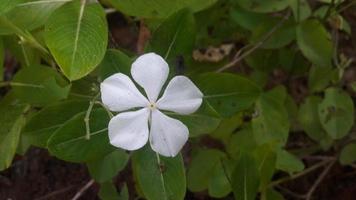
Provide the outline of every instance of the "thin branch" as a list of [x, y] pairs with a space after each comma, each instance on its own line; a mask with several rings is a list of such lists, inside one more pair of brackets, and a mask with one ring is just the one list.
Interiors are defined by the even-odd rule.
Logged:
[[90, 138], [90, 115], [92, 111], [94, 105], [97, 98], [100, 94], [99, 92], [89, 103], [89, 106], [86, 112], [84, 119], [86, 130], [86, 135], [85, 137], [88, 141]]
[[93, 179], [91, 180], [78, 191], [72, 199], [73, 200], [77, 200], [91, 187], [95, 182]]
[[64, 193], [73, 189], [75, 187], [72, 185], [67, 187], [66, 187], [59, 190], [54, 191], [46, 195], [36, 199], [34, 200], [44, 200], [49, 199], [53, 197], [62, 193]]
[[[239, 62], [248, 56], [263, 45], [265, 41], [267, 41], [284, 23], [290, 16], [291, 14], [290, 10], [273, 28], [256, 43], [248, 50], [245, 52], [240, 56], [239, 55], [241, 54], [242, 50], [238, 51], [236, 55], [234, 56], [234, 60], [216, 71], [217, 72], [221, 72], [226, 70], [234, 66]], [[244, 47], [243, 50], [248, 49]]]
[[332, 166], [335, 164], [336, 160], [336, 159], [332, 161], [324, 170], [319, 176], [317, 180], [316, 180], [311, 188], [306, 195], [306, 200], [310, 200], [311, 199], [314, 192], [317, 188], [321, 182], [325, 177], [328, 173]]

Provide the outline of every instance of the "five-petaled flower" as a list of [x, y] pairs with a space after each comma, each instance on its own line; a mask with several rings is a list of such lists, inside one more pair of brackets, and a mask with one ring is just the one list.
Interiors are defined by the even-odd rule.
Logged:
[[131, 67], [131, 74], [136, 83], [144, 89], [147, 97], [141, 94], [135, 85], [127, 75], [121, 73], [117, 73], [109, 77], [102, 82], [100, 87], [102, 101], [110, 111], [121, 112], [110, 120], [108, 128], [110, 143], [117, 147], [128, 150], [135, 150], [144, 146], [149, 139], [152, 150], [164, 156], [168, 156], [172, 157], [176, 156], [188, 139], [189, 133], [188, 128], [181, 122], [164, 114], [161, 110], [174, 112], [179, 114], [186, 115], [193, 113], [201, 106], [203, 94], [186, 76], [175, 76], [168, 84], [161, 97], [159, 98], [161, 90], [168, 77], [169, 71], [168, 65], [163, 58], [154, 53], [147, 53], [137, 58], [133, 63]]

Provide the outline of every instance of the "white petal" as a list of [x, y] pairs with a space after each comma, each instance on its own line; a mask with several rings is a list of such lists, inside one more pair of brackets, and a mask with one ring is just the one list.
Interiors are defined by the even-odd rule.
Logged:
[[148, 108], [144, 108], [137, 111], [128, 112], [124, 112], [117, 115], [110, 120], [108, 128], [109, 136], [110, 143], [114, 146], [124, 149], [129, 150], [134, 150], [138, 149], [142, 147], [147, 143], [148, 139], [149, 132], [148, 127], [148, 120], [150, 112]]
[[154, 53], [147, 53], [137, 58], [135, 62], [132, 64], [131, 73], [134, 80], [142, 87], [143, 87], [147, 95], [148, 99], [152, 102], [156, 101], [161, 90], [168, 76], [169, 70], [168, 64], [166, 62], [162, 57]]
[[102, 102], [111, 110], [116, 112], [123, 111], [133, 108], [138, 107], [144, 107], [148, 105], [148, 101], [139, 91], [129, 77], [122, 73], [118, 73], [109, 77], [102, 82], [100, 86]]
[[184, 145], [188, 139], [189, 132], [187, 127], [181, 122], [175, 119], [169, 117], [165, 115], [156, 109], [152, 111], [152, 117], [150, 133], [150, 143], [153, 150], [164, 156], [173, 157], [177, 155]]
[[201, 106], [202, 100], [203, 95], [201, 91], [194, 85], [194, 83], [184, 76], [175, 76], [169, 83], [162, 97], [158, 101], [156, 105], [160, 109], [171, 111], [181, 114], [189, 114], [193, 113]]

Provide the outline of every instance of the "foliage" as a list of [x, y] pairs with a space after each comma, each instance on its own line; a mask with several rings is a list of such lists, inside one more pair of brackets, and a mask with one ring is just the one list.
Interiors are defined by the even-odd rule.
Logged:
[[[184, 199], [188, 190], [193, 193], [206, 192], [210, 197], [252, 200], [258, 197], [266, 200], [283, 199], [283, 195], [275, 190], [275, 186], [309, 172], [309, 168], [320, 167], [337, 159], [344, 165], [351, 165], [356, 159], [355, 128], [355, 93], [345, 88], [355, 88], [355, 82], [351, 83], [344, 80], [344, 73], [353, 61], [338, 49], [338, 38], [350, 35], [350, 27], [339, 11], [348, 7], [347, 1], [322, 1], [314, 2], [305, 0], [104, 0], [99, 2], [91, 0], [64, 0], [58, 1], [36, 0], [0, 0], [0, 87], [3, 95], [0, 104], [0, 171], [10, 167], [16, 152], [23, 153], [31, 146], [47, 149], [51, 155], [66, 161], [86, 164], [93, 179], [100, 184], [99, 197], [103, 199], [128, 199], [129, 195], [143, 197], [150, 200], [164, 199], [171, 200]], [[149, 31], [150, 39], [142, 44], [145, 52], [154, 52], [165, 58], [170, 66], [170, 76], [184, 74], [190, 77], [204, 95], [202, 107], [195, 113], [187, 116], [171, 113], [166, 114], [183, 122], [190, 130], [190, 137], [185, 149], [174, 158], [163, 157], [154, 153], [148, 145], [131, 153], [127, 153], [110, 145], [107, 132], [107, 125], [113, 114], [101, 104], [99, 94], [100, 82], [112, 74], [119, 72], [130, 75], [131, 64], [138, 54], [115, 44], [111, 44], [112, 38], [107, 19], [112, 10], [122, 14], [130, 28]], [[297, 78], [306, 81], [307, 93], [297, 96], [287, 81], [273, 80], [279, 72], [286, 74], [288, 81]], [[135, 187], [125, 184], [119, 193], [112, 181], [123, 170], [133, 174]], [[303, 159], [315, 155], [325, 155], [331, 152], [333, 159], [312, 166]], [[194, 54], [203, 48], [207, 52], [221, 44], [232, 44], [232, 51], [217, 47], [218, 55], [203, 52], [199, 59]], [[292, 149], [295, 138], [305, 143], [299, 149]], [[15, 59], [15, 70], [10, 70], [8, 59]], [[219, 58], [216, 62], [208, 59], [215, 56]], [[128, 187], [137, 191], [133, 194], [129, 193]], [[314, 149], [309, 152], [302, 149]]]

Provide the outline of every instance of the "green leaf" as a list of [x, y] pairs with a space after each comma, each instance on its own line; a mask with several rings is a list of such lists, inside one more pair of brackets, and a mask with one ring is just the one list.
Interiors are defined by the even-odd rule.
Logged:
[[258, 167], [255, 160], [254, 159], [251, 155], [243, 153], [240, 157], [233, 172], [232, 177], [232, 189], [234, 193], [235, 199], [240, 200], [255, 200], [259, 185], [259, 174]]
[[178, 56], [191, 54], [195, 43], [195, 36], [196, 32], [194, 16], [189, 10], [184, 9], [171, 16], [160, 25], [154, 33], [150, 41], [149, 46], [150, 51], [156, 52], [166, 59], [169, 63]]
[[209, 181], [208, 190], [209, 196], [216, 198], [222, 198], [228, 195], [231, 191], [231, 186], [229, 180], [227, 176], [231, 177], [231, 166], [226, 161], [228, 160], [224, 159], [220, 159], [216, 164], [215, 168], [212, 173]]
[[253, 69], [262, 71], [267, 72], [269, 72], [276, 68], [278, 65], [278, 61], [276, 58], [278, 52], [277, 51], [267, 50], [259, 49], [261, 50], [257, 50], [250, 54], [246, 59], [247, 64], [253, 68]]
[[201, 150], [199, 149], [196, 154], [193, 155], [192, 160], [189, 166], [187, 176], [187, 185], [189, 189], [193, 192], [199, 192], [204, 190], [208, 188], [210, 181], [211, 178], [218, 163], [220, 163], [222, 158], [225, 156], [224, 153], [218, 150], [213, 149], [209, 149]]
[[[295, 25], [293, 21], [289, 20], [282, 24], [280, 28], [275, 31], [267, 40], [263, 42], [261, 48], [270, 49], [275, 49], [283, 47], [287, 45], [292, 42], [295, 38]], [[251, 43], [257, 43], [262, 39], [260, 38], [264, 38], [266, 34], [271, 31], [271, 30], [276, 24], [280, 23], [281, 18], [273, 18], [273, 20], [267, 20], [266, 23], [263, 23], [252, 30]]]
[[[44, 25], [50, 16], [54, 11], [65, 3], [69, 1], [69, 0], [58, 1], [38, 0], [25, 1], [25, 2], [17, 0], [10, 0], [16, 3], [15, 7], [4, 15], [7, 19], [11, 21], [14, 25], [21, 29], [30, 31], [40, 27]], [[6, 26], [0, 23], [0, 34], [12, 34], [15, 32]]]
[[274, 190], [270, 188], [271, 189], [267, 189], [266, 194], [266, 198], [264, 199], [269, 200], [284, 200], [284, 199], [283, 195], [275, 190]]
[[122, 52], [116, 49], [108, 49], [103, 59], [99, 65], [99, 75], [102, 80], [103, 80], [112, 75], [116, 73], [123, 73], [127, 75], [130, 75], [131, 63], [132, 62], [131, 58]]
[[308, 81], [308, 85], [312, 93], [313, 92], [319, 92], [324, 90], [337, 75], [337, 70], [335, 70], [330, 66], [324, 67], [320, 67], [314, 66], [310, 69], [309, 74]]
[[301, 23], [297, 28], [297, 41], [298, 45], [302, 52], [304, 56], [310, 60], [311, 62], [320, 67], [330, 66], [333, 54], [333, 46], [331, 40], [331, 36], [324, 27], [318, 20], [313, 19], [309, 19]]
[[177, 113], [170, 112], [168, 113], [164, 113], [171, 117], [177, 119], [185, 124], [188, 128], [190, 137], [195, 137], [212, 132], [213, 131], [217, 128], [220, 122], [220, 118], [218, 117], [216, 113], [208, 104], [203, 102], [202, 106], [199, 109], [199, 110], [192, 114], [188, 115], [181, 115]]
[[319, 117], [318, 110], [318, 106], [321, 102], [322, 100], [320, 97], [316, 96], [310, 96], [305, 99], [304, 103], [300, 106], [298, 117], [301, 125], [304, 130], [309, 137], [318, 142], [323, 139], [326, 135], [326, 134], [320, 122]]
[[183, 200], [185, 195], [186, 187], [185, 169], [182, 157], [180, 154], [173, 158], [160, 156], [151, 150], [152, 149], [147, 145], [141, 149], [134, 152], [132, 156], [132, 165], [136, 180], [145, 198], [149, 200], [155, 200], [159, 199], [166, 200]]
[[351, 143], [347, 145], [342, 149], [342, 150], [340, 154], [339, 160], [342, 165], [346, 165], [351, 164], [356, 161], [356, 143]]
[[25, 122], [25, 118], [23, 114], [30, 108], [26, 105], [22, 105], [10, 104], [6, 103], [6, 100], [2, 100], [0, 104], [0, 112], [2, 113], [0, 116], [0, 123], [1, 127], [0, 132], [0, 171], [5, 169], [9, 167], [16, 152], [20, 136], [21, 130]]
[[86, 139], [86, 127], [84, 121], [85, 116], [86, 112], [79, 113], [72, 118], [66, 122], [54, 133], [49, 140], [47, 145], [49, 150], [51, 154], [61, 159], [66, 161], [77, 162], [86, 162], [100, 159], [114, 150], [115, 148], [109, 144], [109, 141], [107, 131], [107, 127], [109, 120], [109, 118], [106, 111], [102, 109], [96, 109], [91, 112], [90, 119], [90, 140]]
[[148, 18], [165, 18], [176, 12], [181, 9], [187, 7], [195, 12], [205, 9], [214, 4], [218, 0], [172, 0], [168, 1], [164, 0], [108, 0], [114, 7], [127, 15]]
[[264, 14], [256, 13], [245, 10], [237, 6], [235, 6], [232, 10], [230, 15], [231, 15], [232, 20], [239, 25], [244, 28], [251, 31], [254, 29], [263, 22], [265, 22], [269, 20], [270, 18]]
[[354, 106], [353, 101], [349, 95], [349, 94], [345, 92], [340, 89], [334, 88], [328, 88], [325, 92], [325, 96], [322, 102], [320, 103], [318, 108], [320, 121], [323, 127], [331, 138], [336, 139], [340, 139], [348, 134], [353, 124], [354, 120]]
[[23, 130], [21, 139], [30, 143], [36, 146], [45, 148], [47, 146], [47, 142], [51, 135], [67, 121], [77, 114], [83, 112], [87, 110], [89, 106], [89, 101], [80, 101], [74, 100], [76, 101], [67, 101], [55, 103], [48, 106], [44, 108], [32, 116], [27, 123]]
[[38, 105], [42, 105], [52, 103], [59, 100], [67, 98], [71, 85], [66, 82], [55, 70], [49, 67], [40, 65], [33, 65], [22, 69], [15, 75], [12, 86], [15, 88], [13, 90], [17, 98], [25, 102]]
[[101, 185], [100, 186], [100, 189], [98, 195], [99, 196], [101, 200], [121, 200], [119, 195], [114, 184], [110, 181], [99, 184]]
[[273, 150], [269, 145], [261, 145], [253, 152], [259, 172], [260, 176], [260, 188], [266, 188], [272, 177], [275, 171], [277, 157], [275, 152]]
[[213, 137], [224, 141], [225, 140], [230, 140], [230, 135], [243, 123], [242, 114], [240, 113], [231, 117], [223, 119], [217, 128], [212, 132], [209, 134]]
[[287, 7], [288, 7], [289, 3], [287, 0], [237, 0], [237, 3], [242, 7], [247, 10], [251, 10], [249, 11], [264, 13], [275, 12], [283, 10]]
[[87, 163], [88, 169], [90, 174], [92, 178], [98, 182], [103, 183], [109, 181], [119, 173], [117, 172], [119, 172], [124, 169], [128, 161], [128, 154], [126, 153], [122, 150], [116, 150], [111, 153], [105, 156], [104, 158]]
[[256, 84], [249, 80], [241, 76], [227, 73], [207, 73], [200, 76], [197, 81], [198, 86], [204, 94], [204, 99], [223, 117], [228, 117], [248, 108], [253, 104], [260, 94], [261, 90]]
[[277, 151], [277, 157], [276, 168], [283, 171], [287, 172], [291, 174], [293, 173], [302, 171], [304, 169], [304, 165], [302, 161], [298, 158], [292, 154], [286, 151], [281, 149], [282, 150]]
[[292, 9], [295, 20], [298, 22], [302, 21], [310, 17], [311, 13], [311, 9], [309, 5], [307, 0], [289, 0], [289, 2], [291, 9]]
[[232, 135], [227, 146], [227, 150], [231, 157], [236, 158], [240, 155], [240, 152], [244, 152], [245, 153], [254, 151], [257, 145], [257, 144], [254, 137], [253, 136], [253, 132], [251, 127], [249, 126], [247, 126]]
[[265, 93], [260, 96], [256, 103], [256, 112], [255, 110], [256, 117], [252, 121], [252, 125], [254, 136], [258, 144], [268, 143], [272, 142], [276, 142], [281, 145], [285, 144], [287, 141], [289, 133], [289, 120], [287, 111], [285, 107], [286, 92], [284, 87], [277, 87], [272, 90]]
[[18, 4], [24, 1], [22, 0], [0, 0], [0, 15], [1, 15], [5, 13], [10, 10]]
[[74, 1], [66, 4], [53, 13], [48, 20], [45, 27], [45, 40], [48, 47], [64, 74], [71, 80], [76, 80], [85, 76], [93, 70], [102, 60], [105, 54], [107, 43], [108, 31], [104, 9], [97, 3], [88, 3], [85, 0], [81, 1]]
[[4, 77], [4, 68], [5, 66], [4, 67], [5, 62], [4, 64], [5, 58], [5, 51], [4, 47], [3, 40], [4, 39], [0, 38], [0, 81], [3, 81]]

